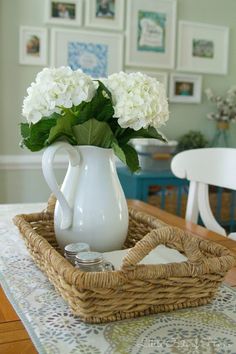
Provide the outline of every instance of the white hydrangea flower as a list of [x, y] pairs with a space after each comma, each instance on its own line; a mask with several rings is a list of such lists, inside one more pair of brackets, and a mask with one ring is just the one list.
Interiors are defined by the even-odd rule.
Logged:
[[168, 103], [164, 86], [154, 78], [152, 78], [140, 72], [134, 73], [128, 73], [121, 72], [110, 75], [107, 79], [102, 80], [112, 94], [115, 113], [114, 117], [118, 118], [119, 125], [123, 128], [131, 128], [135, 130], [138, 130], [142, 128], [154, 127], [156, 129], [165, 124], [169, 117]]
[[59, 105], [69, 109], [73, 105], [78, 105], [83, 101], [90, 102], [95, 93], [96, 86], [90, 77], [85, 74], [80, 70], [73, 71], [70, 67], [60, 67], [58, 68], [45, 68], [40, 72], [37, 75], [36, 79], [27, 90], [28, 95], [24, 100], [22, 113], [29, 123], [36, 123], [44, 116], [49, 116], [55, 112], [60, 113], [61, 111]]

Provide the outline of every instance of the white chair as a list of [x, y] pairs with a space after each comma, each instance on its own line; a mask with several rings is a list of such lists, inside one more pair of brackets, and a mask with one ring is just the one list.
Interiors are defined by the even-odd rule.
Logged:
[[[188, 150], [178, 154], [172, 159], [171, 168], [173, 174], [180, 178], [185, 178], [190, 181], [185, 220], [197, 223], [198, 219], [199, 213], [203, 222], [207, 229], [218, 233], [224, 236], [227, 236], [226, 232], [216, 220], [211, 210], [209, 199], [208, 185], [211, 185], [236, 190], [236, 149], [230, 148], [204, 148], [200, 149]], [[229, 237], [236, 240], [236, 233], [230, 233]]]

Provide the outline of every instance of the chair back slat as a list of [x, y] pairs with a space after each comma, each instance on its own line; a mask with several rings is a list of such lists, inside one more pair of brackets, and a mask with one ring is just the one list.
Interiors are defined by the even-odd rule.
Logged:
[[171, 168], [172, 171], [176, 177], [189, 179], [190, 183], [186, 212], [186, 219], [195, 223], [197, 223], [199, 213], [204, 224], [207, 228], [220, 234], [226, 236], [226, 233], [224, 229], [216, 220], [211, 210], [209, 199], [208, 185], [209, 185], [236, 190], [236, 149], [230, 148], [203, 148], [201, 149], [197, 149], [185, 151], [178, 154], [172, 159]]
[[183, 152], [176, 155], [172, 160], [171, 167], [172, 171], [177, 177], [182, 178], [186, 178], [191, 181], [201, 182], [212, 185], [231, 189], [236, 190], [236, 149], [230, 148], [205, 148], [201, 149], [188, 150]]

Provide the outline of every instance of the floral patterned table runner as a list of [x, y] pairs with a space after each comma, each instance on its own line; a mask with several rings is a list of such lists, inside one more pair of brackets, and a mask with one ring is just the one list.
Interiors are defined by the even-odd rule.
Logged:
[[5, 292], [25, 326], [35, 346], [40, 354], [103, 354], [115, 353], [124, 354], [152, 354], [156, 353], [207, 354], [236, 354], [236, 291], [226, 286], [222, 286], [217, 297], [212, 304], [195, 308], [182, 310], [130, 320], [126, 320], [102, 325], [95, 325], [85, 324], [73, 316], [67, 305], [49, 282], [46, 277], [36, 266], [29, 255], [16, 227], [10, 222], [13, 216], [22, 212], [27, 213], [43, 210], [44, 205], [40, 204], [5, 205], [0, 207], [0, 237], [1, 241], [0, 256], [0, 276], [1, 284]]

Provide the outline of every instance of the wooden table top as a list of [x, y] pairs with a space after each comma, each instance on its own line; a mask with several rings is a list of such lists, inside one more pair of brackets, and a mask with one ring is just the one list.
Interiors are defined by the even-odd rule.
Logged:
[[[0, 354], [13, 354], [17, 353], [26, 354], [33, 354], [37, 353], [35, 348], [29, 337], [29, 336], [20, 320], [9, 302], [1, 288], [0, 289]], [[202, 227], [186, 221], [183, 219], [140, 201], [133, 200], [128, 202], [129, 206], [154, 216], [167, 223], [188, 231], [199, 237], [206, 239], [211, 240], [227, 247], [236, 255], [236, 242], [225, 237], [221, 236]], [[236, 287], [236, 267], [229, 271], [224, 281], [231, 286]]]

